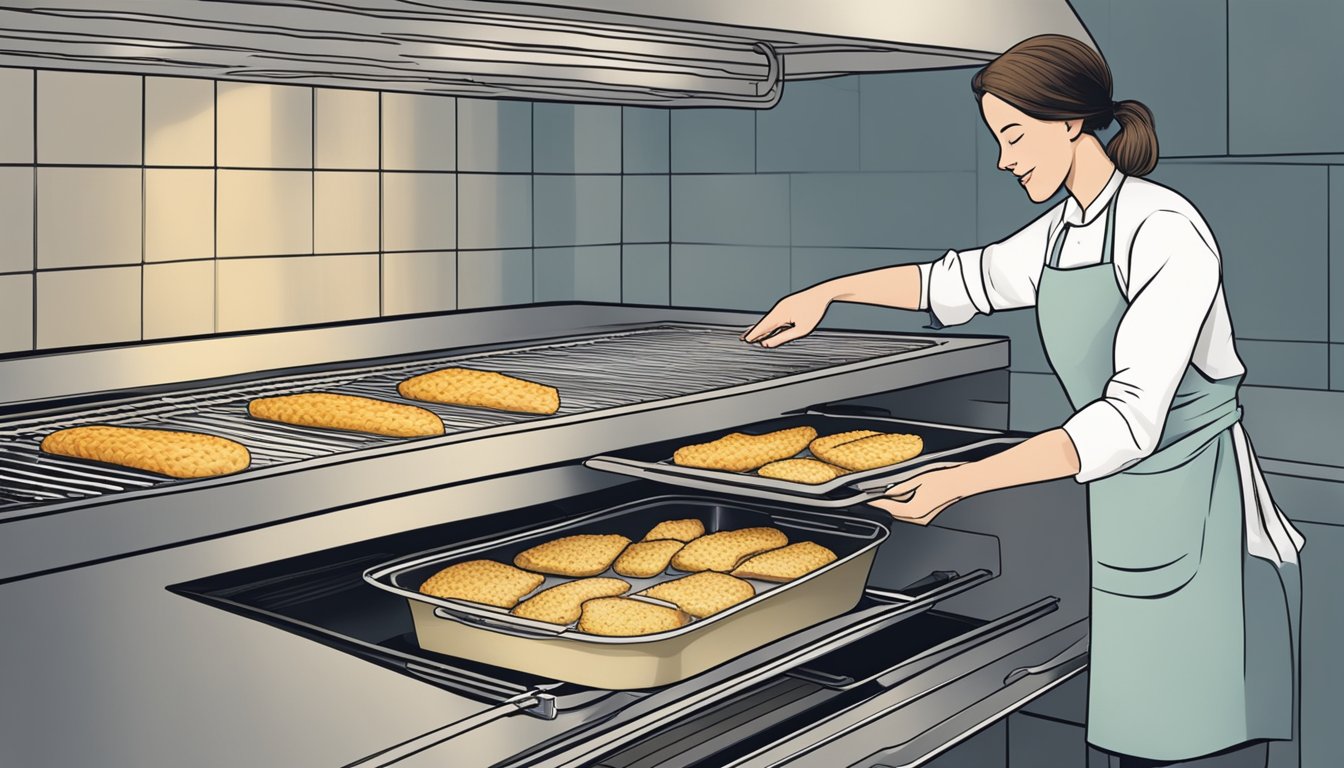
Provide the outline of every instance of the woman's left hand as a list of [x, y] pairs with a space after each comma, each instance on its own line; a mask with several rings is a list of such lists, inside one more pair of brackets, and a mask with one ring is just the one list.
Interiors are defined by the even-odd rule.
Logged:
[[[966, 478], [965, 469], [968, 465], [932, 470], [897, 484], [888, 489], [883, 496], [868, 503], [888, 512], [897, 520], [926, 526], [939, 514], [948, 507], [971, 494]], [[895, 500], [913, 493], [913, 497], [905, 501]]]

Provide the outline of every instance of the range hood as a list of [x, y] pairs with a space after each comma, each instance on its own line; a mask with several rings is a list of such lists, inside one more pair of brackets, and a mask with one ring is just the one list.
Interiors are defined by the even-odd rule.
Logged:
[[1092, 42], [1067, 0], [576, 0], [561, 2], [480, 2], [449, 0], [39, 0], [0, 7], [0, 65], [209, 78], [484, 97], [671, 106], [742, 106], [769, 108], [779, 99], [784, 81], [852, 73], [969, 66], [987, 61], [1023, 38], [1042, 33], [1064, 34]]

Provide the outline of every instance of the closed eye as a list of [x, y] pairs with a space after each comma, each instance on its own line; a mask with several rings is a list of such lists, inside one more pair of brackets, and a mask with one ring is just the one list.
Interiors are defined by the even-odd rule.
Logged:
[[1009, 141], [1008, 144], [1013, 145], [1019, 142], [1023, 137], [1023, 135], [1019, 135], [1018, 137], [1014, 139]]

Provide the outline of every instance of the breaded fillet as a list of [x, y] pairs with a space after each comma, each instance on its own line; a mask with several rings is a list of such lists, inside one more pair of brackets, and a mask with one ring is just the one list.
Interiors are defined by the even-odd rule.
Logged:
[[842, 468], [812, 458], [783, 459], [766, 465], [757, 470], [760, 476], [813, 485], [828, 482], [846, 473]]
[[364, 397], [322, 392], [315, 392], [254, 399], [248, 405], [249, 414], [256, 418], [301, 426], [370, 433], [396, 437], [416, 437], [442, 435], [444, 431], [443, 423], [437, 415], [423, 408]]
[[905, 461], [917, 456], [923, 451], [923, 441], [919, 435], [891, 433], [877, 435], [846, 442], [828, 449], [813, 452], [819, 459], [851, 471], [862, 471], [890, 465]]
[[689, 624], [691, 618], [688, 614], [672, 608], [623, 597], [594, 598], [583, 603], [578, 629], [589, 634], [609, 636], [637, 636], [673, 630]]
[[627, 537], [619, 535], [601, 535], [584, 534], [565, 537], [537, 545], [518, 554], [514, 559], [514, 564], [521, 568], [542, 573], [572, 577], [585, 577], [596, 576], [609, 568], [617, 557], [631, 543]]
[[416, 376], [401, 382], [397, 390], [403, 397], [430, 402], [539, 414], [553, 414], [558, 411], [560, 403], [558, 391], [553, 387], [495, 372], [460, 368], [447, 368]]
[[659, 523], [647, 534], [643, 537], [644, 541], [667, 539], [672, 539], [684, 542], [688, 542], [704, 534], [705, 530], [704, 525], [700, 520], [692, 518], [664, 521]]
[[754, 527], [710, 534], [692, 541], [675, 554], [670, 565], [678, 570], [694, 572], [711, 570], [725, 572], [730, 571], [746, 558], [788, 544], [787, 536], [777, 528], [767, 527]]
[[673, 556], [685, 545], [678, 540], [656, 540], [637, 542], [629, 545], [614, 562], [613, 569], [620, 575], [635, 578], [649, 578], [665, 572]]
[[488, 560], [473, 560], [450, 565], [433, 575], [420, 586], [419, 591], [425, 594], [443, 598], [455, 598], [511, 609], [522, 597], [541, 585], [544, 579], [541, 575], [524, 571], [506, 564]]
[[631, 586], [621, 579], [609, 578], [587, 578], [560, 584], [545, 590], [522, 602], [512, 609], [511, 613], [520, 617], [556, 624], [569, 624], [579, 619], [582, 604], [587, 600], [624, 594]]
[[675, 451], [673, 460], [676, 465], [739, 472], [754, 470], [770, 462], [791, 457], [803, 450], [817, 436], [813, 427], [803, 426], [757, 435], [732, 433], [711, 442], [686, 446]]
[[697, 618], [705, 618], [754, 597], [755, 589], [751, 584], [728, 574], [706, 571], [656, 585], [638, 593], [678, 605], [681, 610]]
[[852, 430], [844, 432], [818, 437], [809, 444], [809, 449], [814, 455], [819, 450], [825, 451], [841, 444], [862, 438], [876, 435], [882, 433], [872, 430]]
[[834, 552], [825, 547], [809, 541], [803, 541], [754, 556], [746, 560], [731, 572], [733, 576], [776, 582], [785, 582], [793, 580], [835, 561], [837, 557]]
[[59, 430], [47, 435], [41, 442], [41, 450], [47, 453], [129, 467], [175, 478], [199, 478], [230, 474], [247, 468], [250, 464], [250, 455], [246, 447], [234, 441], [211, 435], [198, 433], [112, 426], [83, 426]]

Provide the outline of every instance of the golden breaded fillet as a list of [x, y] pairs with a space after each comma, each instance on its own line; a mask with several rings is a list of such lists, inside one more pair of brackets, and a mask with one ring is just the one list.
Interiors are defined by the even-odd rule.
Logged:
[[573, 577], [587, 577], [599, 574], [608, 569], [616, 558], [631, 543], [627, 537], [619, 535], [600, 535], [585, 534], [565, 537], [540, 544], [518, 554], [514, 559], [514, 564], [521, 568], [542, 573]]
[[834, 552], [825, 547], [809, 541], [796, 543], [749, 558], [732, 571], [732, 575], [743, 578], [749, 578], [775, 582], [785, 582], [793, 580], [835, 561], [837, 557]]
[[787, 536], [778, 529], [770, 527], [755, 527], [714, 533], [695, 539], [674, 555], [671, 564], [673, 568], [684, 571], [730, 571], [746, 558], [788, 544]]
[[251, 455], [243, 445], [228, 439], [199, 433], [112, 426], [84, 426], [59, 430], [48, 435], [41, 442], [41, 450], [47, 453], [129, 467], [175, 478], [198, 478], [230, 474], [248, 468]]
[[923, 440], [918, 435], [893, 433], [876, 435], [846, 442], [832, 448], [821, 451], [813, 451], [819, 459], [851, 471], [861, 471], [890, 465], [905, 461], [917, 456], [923, 451]]
[[675, 553], [685, 546], [683, 542], [676, 540], [656, 540], [654, 541], [642, 541], [629, 545], [616, 560], [613, 567], [617, 574], [634, 578], [650, 578], [664, 572]]
[[673, 460], [676, 465], [740, 472], [751, 471], [773, 461], [791, 457], [803, 450], [816, 436], [816, 431], [812, 427], [804, 426], [757, 435], [733, 433], [707, 443], [685, 446], [675, 451]]
[[370, 433], [398, 437], [418, 437], [444, 434], [443, 423], [437, 415], [423, 408], [364, 397], [321, 392], [253, 399], [248, 406], [249, 414], [256, 418], [301, 426]]
[[841, 468], [812, 458], [800, 458], [796, 459], [786, 459], [770, 463], [760, 468], [757, 473], [762, 476], [805, 484], [818, 484], [827, 482], [847, 473]]
[[544, 580], [543, 576], [518, 569], [503, 563], [487, 560], [472, 560], [451, 565], [439, 571], [424, 582], [418, 590], [422, 593], [443, 598], [454, 598], [511, 609], [524, 596], [540, 585]]
[[631, 586], [621, 579], [609, 578], [587, 578], [560, 584], [545, 590], [524, 601], [512, 609], [511, 613], [520, 617], [556, 624], [570, 624], [580, 617], [582, 604], [590, 599], [623, 595]]
[[862, 438], [876, 435], [882, 433], [872, 430], [853, 430], [839, 433], [818, 437], [809, 444], [809, 448], [815, 455], [818, 449], [824, 451], [847, 442]]
[[695, 574], [659, 584], [638, 593], [675, 604], [683, 611], [697, 618], [704, 618], [722, 611], [755, 596], [755, 589], [751, 584], [731, 575], [709, 571]]
[[405, 398], [432, 402], [540, 414], [553, 414], [558, 411], [560, 403], [558, 391], [552, 387], [495, 372], [460, 368], [447, 368], [416, 376], [398, 384], [398, 392]]
[[681, 519], [660, 522], [642, 539], [645, 541], [667, 539], [673, 539], [684, 542], [688, 542], [703, 535], [705, 531], [703, 523], [697, 519]]
[[688, 614], [672, 608], [623, 597], [594, 598], [583, 603], [578, 629], [589, 634], [609, 636], [637, 636], [673, 630], [689, 624], [691, 618]]

